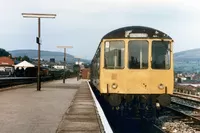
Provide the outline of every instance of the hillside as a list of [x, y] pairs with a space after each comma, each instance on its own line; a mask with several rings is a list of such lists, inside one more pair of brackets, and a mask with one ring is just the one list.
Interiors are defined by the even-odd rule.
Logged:
[[[41, 50], [41, 59], [48, 60], [49, 62], [50, 58], [55, 58], [56, 62], [61, 61], [65, 60], [64, 59], [64, 53], [62, 52], [46, 51]], [[36, 50], [29, 50], [25, 49], [23, 50], [18, 50], [8, 51], [11, 53], [13, 57], [16, 56], [16, 57], [21, 56], [25, 56], [25, 55], [29, 57], [30, 58], [34, 59], [35, 57], [37, 60], [38, 56], [38, 51]], [[66, 57], [67, 55], [66, 59], [68, 63], [71, 63], [77, 61], [76, 57], [75, 59], [73, 55], [67, 54]], [[85, 62], [89, 63], [91, 61], [89, 60], [83, 59], [79, 60]]]
[[200, 48], [196, 48], [198, 49], [193, 49], [185, 51], [178, 52], [174, 54], [174, 60], [176, 61], [177, 60], [178, 61], [185, 60], [189, 61], [194, 60], [200, 60]]
[[[175, 71], [192, 72], [200, 72], [200, 48], [196, 49], [195, 49], [174, 53], [174, 65]], [[50, 58], [55, 58], [56, 62], [59, 61], [63, 61], [64, 52], [45, 51], [41, 51], [41, 58], [49, 61]], [[14, 56], [22, 56], [26, 55], [31, 58], [37, 58], [37, 50], [15, 50], [11, 51], [8, 51]], [[73, 55], [67, 54], [67, 61], [68, 63], [72, 63], [73, 62], [78, 60], [76, 59], [75, 59]], [[81, 61], [87, 62], [90, 63], [90, 60], [81, 59]]]
[[200, 72], [200, 48], [196, 49], [195, 49], [184, 51], [178, 52], [174, 54], [174, 65], [175, 71], [188, 72]]

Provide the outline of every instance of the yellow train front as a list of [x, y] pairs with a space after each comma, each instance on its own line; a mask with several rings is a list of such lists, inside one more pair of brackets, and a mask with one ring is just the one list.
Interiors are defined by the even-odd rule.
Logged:
[[96, 88], [103, 98], [104, 98], [108, 101], [110, 105], [118, 110], [122, 110], [126, 109], [126, 108], [132, 112], [144, 112], [144, 116], [147, 112], [151, 112], [155, 113], [157, 109], [163, 106], [167, 106], [171, 100], [169, 94], [173, 94], [174, 78], [173, 55], [172, 45], [173, 41], [171, 37], [161, 31], [152, 28], [139, 26], [132, 26], [120, 28], [110, 32], [103, 37], [98, 47], [94, 57], [91, 64], [91, 82]]

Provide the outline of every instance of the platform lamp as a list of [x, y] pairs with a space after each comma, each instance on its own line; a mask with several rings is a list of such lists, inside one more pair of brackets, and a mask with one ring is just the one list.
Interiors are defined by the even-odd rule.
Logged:
[[64, 68], [63, 79], [63, 83], [65, 83], [66, 73], [66, 48], [73, 48], [73, 46], [57, 46], [57, 48], [64, 48]]
[[74, 57], [78, 59], [78, 66], [80, 63], [80, 59], [83, 57], [77, 56]]
[[36, 37], [36, 43], [38, 43], [38, 67], [37, 82], [37, 91], [40, 91], [41, 90], [41, 86], [40, 73], [40, 52], [41, 38], [40, 39], [41, 33], [40, 35], [41, 27], [41, 23], [40, 25], [41, 18], [55, 18], [56, 16], [56, 14], [49, 14], [33, 13], [22, 13], [22, 16], [25, 18], [37, 18], [38, 20], [38, 37]]
[[80, 59], [83, 57], [79, 56], [75, 56], [73, 57], [78, 59], [79, 72], [77, 73], [77, 77], [78, 76], [81, 70]]

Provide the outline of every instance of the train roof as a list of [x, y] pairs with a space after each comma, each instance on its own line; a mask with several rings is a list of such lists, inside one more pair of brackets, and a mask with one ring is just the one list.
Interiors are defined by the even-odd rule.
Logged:
[[129, 27], [125, 27], [114, 30], [106, 34], [102, 39], [111, 39], [124, 38], [122, 39], [129, 38], [147, 38], [154, 39], [158, 38], [167, 39], [172, 39], [171, 37], [161, 31], [160, 31], [156, 29], [151, 28], [142, 26], [127, 26]]

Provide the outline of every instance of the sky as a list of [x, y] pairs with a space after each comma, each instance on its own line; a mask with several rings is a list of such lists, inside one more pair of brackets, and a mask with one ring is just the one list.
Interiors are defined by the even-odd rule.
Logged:
[[36, 38], [38, 34], [37, 27], [37, 19], [31, 18], [23, 18], [21, 13], [53, 13], [57, 15], [55, 19], [41, 19], [41, 37], [42, 41], [41, 50], [64, 52], [63, 49], [59, 49], [55, 46], [62, 45], [73, 46], [73, 49], [67, 49], [67, 53], [87, 59], [92, 59], [102, 37], [109, 32], [115, 29], [127, 26], [145, 26], [154, 28], [163, 31], [173, 38], [174, 42], [174, 52], [182, 51], [196, 48], [200, 48], [200, 7], [199, 9], [200, 1], [198, 0], [0, 0], [0, 13], [1, 17], [0, 26], [0, 47], [6, 50], [27, 49], [37, 49]]

